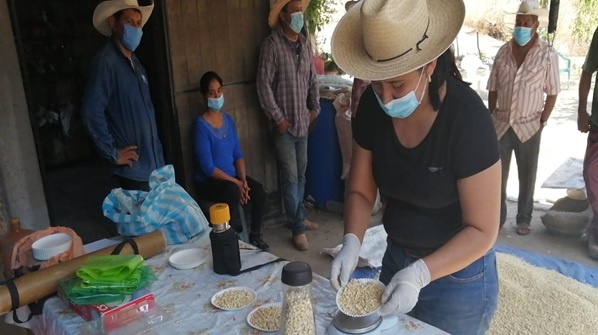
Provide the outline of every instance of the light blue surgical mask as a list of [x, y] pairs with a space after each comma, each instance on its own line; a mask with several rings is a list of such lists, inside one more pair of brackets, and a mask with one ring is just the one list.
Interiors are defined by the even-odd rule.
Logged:
[[291, 14], [291, 20], [290, 25], [289, 25], [292, 30], [297, 33], [300, 33], [303, 27], [304, 23], [304, 17], [302, 12], [296, 12]]
[[137, 48], [141, 40], [143, 33], [142, 29], [134, 27], [130, 25], [125, 25], [122, 38], [122, 42], [123, 46], [132, 52]]
[[415, 89], [411, 91], [405, 95], [399, 98], [392, 100], [388, 103], [384, 104], [376, 92], [375, 95], [379, 104], [386, 114], [390, 116], [390, 117], [403, 119], [409, 117], [416, 109], [421, 103], [425, 94], [425, 83], [424, 86], [424, 90], [420, 99], [418, 100], [415, 93], [423, 76], [424, 71], [422, 70], [417, 84]]
[[513, 31], [513, 37], [518, 45], [523, 46], [527, 44], [532, 38], [532, 28], [524, 27], [515, 27]]
[[207, 103], [208, 108], [209, 108], [217, 112], [219, 112], [222, 107], [223, 107], [224, 101], [224, 95], [222, 95], [218, 98], [207, 98], [208, 102]]

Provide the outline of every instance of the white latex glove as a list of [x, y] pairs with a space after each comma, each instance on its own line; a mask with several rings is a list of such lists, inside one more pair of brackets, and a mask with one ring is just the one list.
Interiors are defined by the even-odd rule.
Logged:
[[425, 263], [421, 258], [414, 262], [394, 275], [389, 283], [386, 287], [385, 291], [382, 296], [382, 305], [379, 310], [379, 315], [406, 313], [412, 310], [415, 306], [418, 300], [419, 294], [421, 289], [430, 283], [431, 277], [429, 270]]
[[340, 251], [334, 259], [331, 266], [330, 280], [332, 287], [338, 290], [348, 282], [351, 274], [355, 269], [357, 265], [361, 246], [361, 244], [358, 238], [355, 234], [350, 233], [343, 236], [343, 245]]

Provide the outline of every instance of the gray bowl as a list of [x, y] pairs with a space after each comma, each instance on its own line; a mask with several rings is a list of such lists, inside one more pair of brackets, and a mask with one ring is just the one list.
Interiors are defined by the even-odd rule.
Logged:
[[333, 323], [336, 328], [341, 331], [346, 333], [353, 334], [362, 334], [370, 331], [378, 327], [382, 321], [382, 317], [376, 312], [366, 316], [360, 317], [352, 317], [345, 314], [338, 310], [335, 315], [333, 319]]

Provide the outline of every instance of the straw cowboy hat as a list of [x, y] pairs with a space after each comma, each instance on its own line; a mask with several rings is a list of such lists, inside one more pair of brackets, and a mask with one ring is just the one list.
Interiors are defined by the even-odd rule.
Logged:
[[[285, 5], [294, 0], [277, 0], [273, 6], [271, 8], [268, 18], [268, 23], [271, 29], [277, 26], [279, 21], [279, 15]], [[306, 10], [309, 4], [310, 0], [301, 0], [303, 8], [303, 12]]]
[[125, 9], [138, 9], [142, 15], [142, 27], [145, 25], [151, 14], [154, 7], [153, 3], [149, 6], [139, 6], [138, 1], [136, 0], [111, 0], [107, 1], [104, 1], [97, 5], [94, 11], [93, 18], [93, 25], [103, 36], [112, 36], [112, 30], [108, 22], [108, 18], [118, 11]]
[[519, 6], [517, 12], [511, 14], [518, 15], [531, 15], [541, 17], [543, 18], [548, 16], [548, 10], [544, 8], [540, 8], [539, 3], [537, 0], [523, 0]]
[[349, 11], [349, 9], [353, 7], [359, 0], [351, 0], [353, 1], [349, 1], [345, 3], [345, 10], [348, 11]]
[[537, 16], [541, 27], [546, 27], [548, 23], [548, 17], [549, 11], [544, 8], [540, 8], [538, 0], [522, 0], [518, 8], [517, 12], [513, 13], [508, 13], [505, 15], [505, 19], [508, 22], [514, 22], [517, 15], [530, 15]]
[[465, 7], [462, 0], [364, 0], [357, 3], [344, 15], [336, 27], [331, 40], [332, 54], [336, 64], [345, 72], [363, 80], [382, 80], [395, 77], [417, 69], [435, 59], [448, 49], [457, 35], [463, 23], [465, 15]]

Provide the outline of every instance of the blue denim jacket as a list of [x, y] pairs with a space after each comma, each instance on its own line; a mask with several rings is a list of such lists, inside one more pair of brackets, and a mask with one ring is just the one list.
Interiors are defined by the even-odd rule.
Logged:
[[126, 165], [113, 165], [112, 170], [114, 174], [134, 180], [147, 181], [152, 171], [165, 165], [162, 148], [157, 132], [154, 107], [151, 100], [147, 75], [144, 68], [133, 53], [131, 60], [125, 57], [111, 39], [97, 54], [91, 63], [81, 111], [84, 124], [88, 131], [95, 146], [102, 157], [114, 163], [118, 156], [117, 149], [136, 144], [139, 158], [131, 168]]

